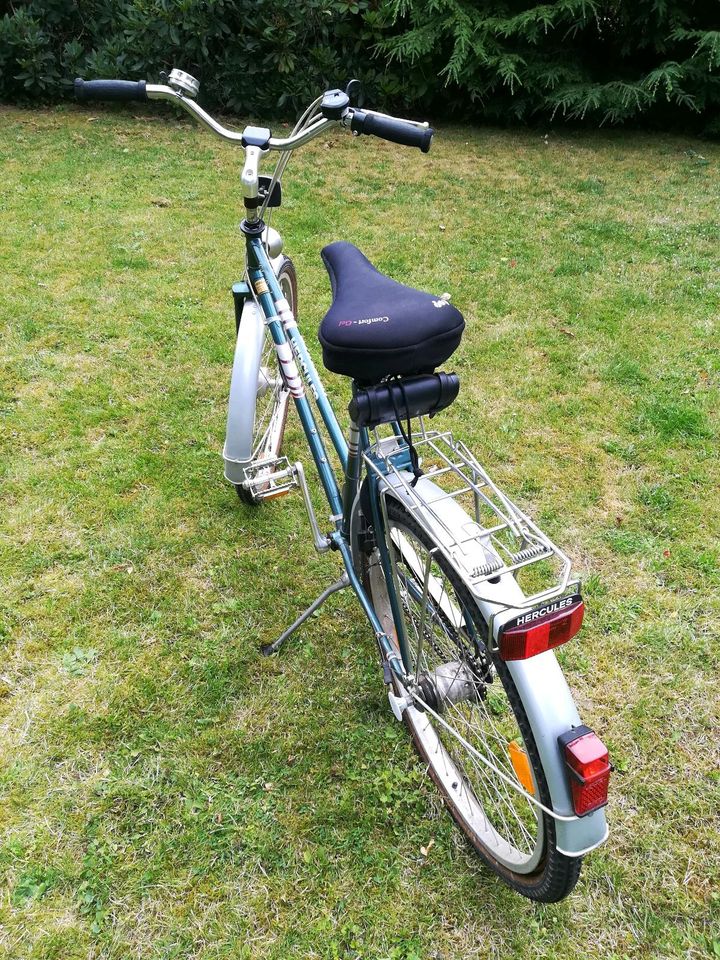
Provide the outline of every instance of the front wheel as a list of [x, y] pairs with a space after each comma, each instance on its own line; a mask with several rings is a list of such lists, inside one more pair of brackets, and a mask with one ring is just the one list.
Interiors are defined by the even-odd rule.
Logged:
[[[252, 460], [249, 468], [261, 461], [272, 461], [280, 455], [288, 411], [290, 395], [282, 378], [275, 348], [269, 329], [266, 325], [259, 370], [252, 443]], [[297, 318], [297, 280], [294, 265], [290, 258], [285, 257], [276, 277], [283, 295], [288, 302], [293, 313]], [[249, 489], [240, 483], [235, 486], [239, 498], [248, 505], [256, 505], [261, 502], [262, 484], [255, 484], [256, 490]]]
[[[416, 746], [449, 811], [484, 861], [513, 889], [532, 900], [551, 903], [565, 898], [577, 883], [581, 862], [557, 851], [554, 821], [528, 798], [527, 793], [551, 808], [550, 796], [527, 715], [505, 662], [489, 653], [483, 639], [487, 630], [472, 595], [423, 529], [398, 501], [387, 499], [388, 528], [385, 532], [387, 549], [392, 556], [402, 624], [394, 624], [390, 596], [377, 549], [364, 561], [364, 582], [385, 632], [399, 645], [398, 628], [406, 638], [406, 671], [413, 673], [441, 721], [429, 713], [409, 706], [402, 714]], [[523, 789], [517, 792], [498, 772]], [[405, 693], [395, 680], [397, 694]]]

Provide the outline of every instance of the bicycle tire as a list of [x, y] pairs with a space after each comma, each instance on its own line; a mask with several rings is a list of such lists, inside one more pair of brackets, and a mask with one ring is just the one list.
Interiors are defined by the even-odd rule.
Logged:
[[[520, 871], [498, 855], [498, 850], [506, 850], [498, 844], [492, 849], [489, 841], [491, 824], [484, 805], [477, 797], [477, 770], [473, 771], [475, 784], [456, 756], [450, 756], [454, 766], [449, 768], [445, 757], [437, 748], [425, 725], [440, 727], [428, 714], [409, 708], [403, 716], [416, 748], [450, 813], [482, 860], [511, 888], [531, 900], [547, 903], [563, 900], [574, 888], [580, 874], [581, 858], [568, 857], [557, 850], [554, 822], [552, 816], [534, 807], [541, 847]], [[549, 791], [527, 715], [510, 673], [503, 661], [487, 652], [483, 645], [483, 652], [491, 663], [495, 678], [499, 680], [521, 737], [524, 750], [530, 765], [538, 799], [547, 807], [551, 807]], [[373, 558], [365, 555], [362, 572], [366, 589], [385, 628], [392, 622], [387, 589], [376, 549], [374, 569]], [[481, 614], [468, 589], [439, 551], [431, 561], [444, 575], [461, 607], [467, 630], [468, 617], [484, 628]], [[402, 504], [390, 497], [387, 502], [388, 520], [391, 527], [412, 538], [427, 551], [435, 546], [423, 529]], [[452, 783], [452, 769], [458, 770], [482, 809], [487, 824], [483, 832], [478, 829], [478, 820], [469, 793], [452, 789], [459, 783]], [[386, 537], [387, 546], [396, 552], [396, 559], [406, 547], [398, 547], [391, 528]], [[443, 622], [442, 596], [439, 603], [431, 602], [439, 610], [434, 616], [438, 623]], [[396, 695], [403, 692], [398, 682], [394, 679]], [[403, 600], [405, 622], [408, 616], [408, 605]], [[404, 664], [410, 672], [414, 669], [415, 663]], [[442, 737], [434, 729], [433, 733], [442, 743]], [[473, 708], [480, 715], [479, 705]], [[447, 623], [442, 629], [447, 633]]]

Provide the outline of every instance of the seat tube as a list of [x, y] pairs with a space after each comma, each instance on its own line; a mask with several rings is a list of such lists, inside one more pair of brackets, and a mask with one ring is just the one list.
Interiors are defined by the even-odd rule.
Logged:
[[350, 523], [353, 503], [356, 495], [360, 476], [360, 464], [359, 443], [360, 433], [358, 425], [351, 420], [349, 429], [347, 447], [347, 458], [345, 466], [345, 476], [343, 488], [343, 523], [342, 532], [347, 540], [350, 536]]

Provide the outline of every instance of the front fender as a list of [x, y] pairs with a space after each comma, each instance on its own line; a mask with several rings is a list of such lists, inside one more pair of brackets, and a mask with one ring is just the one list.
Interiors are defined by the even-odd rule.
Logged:
[[233, 363], [223, 457], [225, 478], [236, 486], [243, 482], [247, 465], [251, 462], [258, 378], [265, 333], [264, 317], [254, 300], [247, 299], [244, 304], [238, 331]]

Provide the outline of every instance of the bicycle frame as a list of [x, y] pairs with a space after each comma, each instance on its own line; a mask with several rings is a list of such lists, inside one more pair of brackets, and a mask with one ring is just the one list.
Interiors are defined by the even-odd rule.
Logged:
[[[414, 691], [414, 679], [404, 665], [411, 662], [401, 626], [403, 621], [396, 585], [396, 572], [383, 535], [376, 538], [397, 633], [397, 645], [386, 633], [362, 584], [353, 559], [350, 523], [364, 470], [368, 479], [373, 528], [378, 532], [387, 529], [386, 498], [391, 495], [405, 502], [441, 542], [443, 536], [431, 505], [439, 489], [424, 476], [418, 485], [419, 497], [410, 503], [402, 487], [392, 486], [390, 471], [383, 473], [366, 429], [351, 423], [346, 441], [317, 370], [283, 294], [264, 243], [262, 220], [242, 224], [246, 237], [248, 286], [273, 340], [284, 379], [295, 406], [330, 509], [330, 519], [334, 526], [326, 543], [340, 553], [345, 569], [344, 579], [324, 594], [321, 600], [340, 585], [351, 585], [372, 627], [383, 658], [386, 683], [393, 674], [402, 697], [390, 697], [398, 718], [405, 709], [428, 709]], [[580, 819], [573, 812], [566, 775], [556, 747], [556, 736], [580, 722], [574, 701], [552, 650], [527, 661], [508, 664], [521, 695], [542, 759], [553, 808], [542, 807], [555, 821], [559, 850], [571, 856], [581, 856], [600, 845], [608, 835], [604, 808]], [[475, 591], [476, 599], [489, 624], [489, 640], [505, 618], [526, 607], [521, 591], [509, 587], [504, 576], [502, 584], [491, 591], [491, 597]], [[306, 390], [306, 384], [313, 397], [344, 474], [342, 485], [338, 482]], [[409, 451], [401, 449], [393, 456], [395, 473], [409, 466]], [[522, 791], [530, 802], [542, 806], [533, 796]], [[280, 640], [294, 630], [305, 614]], [[394, 434], [399, 435], [398, 424], [393, 425]], [[487, 763], [480, 753], [477, 758]]]
[[[367, 432], [351, 424], [347, 443], [344, 437], [319, 375], [282, 293], [262, 239], [262, 231], [259, 225], [246, 224], [247, 272], [252, 292], [262, 312], [275, 346], [283, 377], [292, 397], [331, 512], [330, 518], [336, 528], [330, 535], [331, 546], [340, 552], [349, 582], [370, 622], [385, 659], [400, 681], [407, 685], [410, 681], [395, 646], [385, 633], [356, 571], [352, 559], [349, 537], [350, 512], [360, 483], [362, 460], [369, 447]], [[329, 460], [327, 449], [306, 393], [303, 376], [312, 393], [345, 475], [342, 491]], [[304, 372], [301, 378], [298, 363]]]

